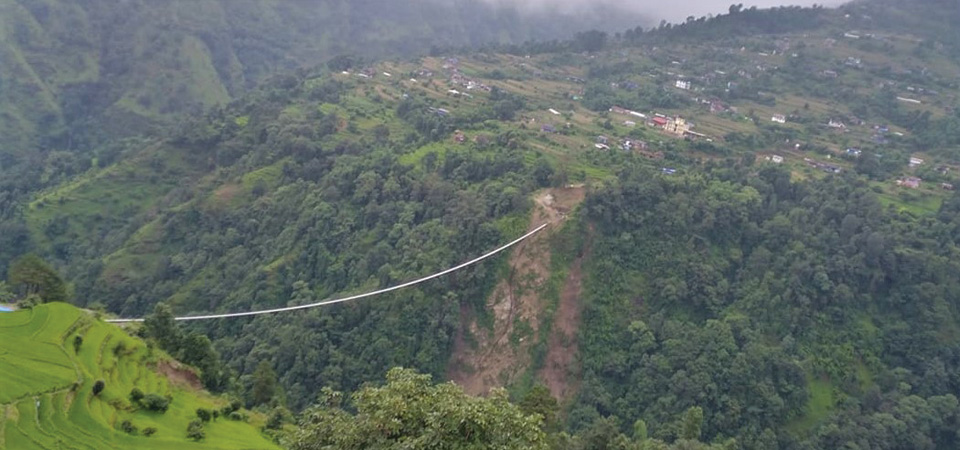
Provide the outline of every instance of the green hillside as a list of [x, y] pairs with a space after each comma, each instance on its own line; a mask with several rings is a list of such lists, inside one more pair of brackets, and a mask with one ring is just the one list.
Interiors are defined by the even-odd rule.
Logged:
[[[135, 2], [56, 0], [1, 0], [0, 5], [0, 155], [0, 186], [12, 196], [52, 185], [94, 167], [106, 167], [118, 156], [114, 138], [154, 133], [188, 115], [231, 101], [272, 74], [308, 67], [334, 59], [362, 61], [385, 56], [425, 54], [429, 49], [490, 43], [514, 44], [533, 39], [556, 39], [603, 23], [626, 29], [642, 19], [606, 7], [586, 16], [547, 11], [521, 17], [516, 10], [491, 6], [484, 2], [438, 2], [423, 0], [399, 3], [385, 0], [313, 0], [286, 2], [216, 0]], [[0, 214], [7, 214], [7, 199], [0, 195]]]
[[[366, 396], [397, 365], [461, 385], [469, 395], [504, 386], [517, 404], [548, 419], [542, 426], [554, 449], [657, 449], [698, 439], [735, 449], [953, 449], [960, 440], [960, 177], [959, 37], [943, 31], [951, 25], [936, 12], [944, 0], [918, 2], [858, 2], [834, 9], [793, 7], [763, 10], [733, 6], [729, 14], [618, 34], [588, 33], [569, 41], [436, 52], [435, 56], [360, 62], [351, 58], [266, 78], [244, 95], [216, 87], [197, 40], [184, 37], [175, 47], [194, 56], [183, 60], [183, 74], [204, 82], [203, 94], [233, 100], [182, 119], [152, 136], [108, 141], [85, 166], [69, 152], [49, 154], [15, 189], [0, 192], [0, 270], [33, 251], [61, 274], [74, 303], [127, 317], [164, 316], [171, 326], [151, 337], [159, 348], [182, 359], [188, 345], [203, 347], [199, 377], [212, 390], [230, 390], [247, 408], [275, 411], [282, 422], [289, 407], [321, 440], [338, 435], [316, 418], [331, 414], [356, 442], [385, 438], [351, 425], [378, 427], [390, 417], [348, 418], [380, 400]], [[397, 285], [461, 263], [549, 221], [548, 230], [493, 259], [438, 279], [364, 301], [274, 315], [173, 324], [172, 315], [222, 313], [300, 305]], [[47, 285], [11, 270], [0, 300], [16, 301]], [[36, 377], [62, 387], [76, 378], [67, 358]], [[141, 431], [150, 415], [121, 408], [103, 418], [107, 430], [130, 418]], [[19, 419], [25, 399], [7, 413], [32, 438], [48, 436]], [[424, 379], [408, 374], [390, 380], [423, 395]], [[177, 424], [149, 439], [181, 438], [191, 405]], [[108, 380], [104, 398], [124, 400]], [[208, 444], [225, 421], [209, 424]], [[13, 386], [33, 383], [11, 372]], [[87, 337], [77, 358], [91, 355]], [[216, 8], [194, 19], [219, 18]], [[20, 312], [0, 319], [29, 321]], [[71, 353], [69, 335], [57, 341]]]
[[[206, 424], [206, 440], [195, 442], [186, 438], [186, 429], [198, 408], [219, 409], [226, 402], [187, 385], [173, 382], [158, 370], [158, 366], [173, 367], [175, 362], [114, 326], [96, 320], [90, 314], [64, 304], [48, 304], [25, 310], [0, 314], [0, 449], [107, 449], [150, 448], [271, 449], [277, 447], [261, 435], [254, 424], [222, 418]], [[132, 406], [129, 394], [133, 388], [171, 398], [169, 409], [165, 413], [151, 412]], [[123, 421], [129, 421], [139, 429], [139, 435], [132, 435], [120, 430]], [[93, 395], [93, 385], [102, 379], [106, 386], [99, 395]], [[78, 335], [83, 339], [79, 351], [75, 351], [74, 340]], [[156, 433], [146, 438], [142, 431], [153, 427]]]

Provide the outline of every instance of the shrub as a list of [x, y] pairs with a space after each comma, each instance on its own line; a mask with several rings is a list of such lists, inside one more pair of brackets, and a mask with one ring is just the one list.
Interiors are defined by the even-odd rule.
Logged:
[[78, 335], [74, 338], [73, 342], [73, 346], [76, 354], [77, 353], [78, 353], [82, 345], [83, 341], [83, 340], [82, 336]]
[[242, 403], [238, 400], [233, 400], [230, 404], [223, 407], [220, 411], [220, 415], [225, 417], [229, 417], [233, 412], [238, 411], [242, 407]]
[[210, 410], [203, 408], [197, 408], [196, 413], [197, 417], [203, 422], [208, 422], [211, 420], [212, 414]]
[[147, 427], [149, 428], [145, 428], [142, 432], [143, 435], [147, 437], [151, 436], [157, 432], [157, 429], [153, 427]]
[[242, 422], [247, 420], [247, 416], [241, 412], [238, 411], [234, 411], [229, 414], [228, 418], [231, 420], [236, 421], [240, 421]]
[[104, 390], [105, 386], [105, 382], [102, 380], [97, 380], [94, 384], [92, 388], [93, 396], [97, 396]]
[[129, 420], [124, 420], [121, 424], [121, 430], [128, 434], [134, 435], [137, 434], [137, 427]]
[[188, 424], [187, 431], [187, 437], [195, 441], [199, 441], [205, 439], [205, 433], [204, 429], [203, 422], [198, 419], [192, 421]]
[[42, 298], [36, 294], [30, 294], [17, 302], [17, 307], [20, 309], [30, 309], [34, 307], [43, 303]]
[[144, 397], [145, 395], [139, 388], [135, 387], [130, 391], [129, 397], [131, 401], [135, 404], [139, 404], [139, 403]]
[[281, 429], [286, 421], [286, 411], [280, 407], [276, 407], [273, 411], [269, 417], [265, 425], [265, 429], [270, 429], [277, 430]]
[[166, 412], [169, 406], [170, 400], [166, 398], [156, 394], [146, 394], [141, 403], [147, 409], [151, 411], [156, 411], [161, 413]]

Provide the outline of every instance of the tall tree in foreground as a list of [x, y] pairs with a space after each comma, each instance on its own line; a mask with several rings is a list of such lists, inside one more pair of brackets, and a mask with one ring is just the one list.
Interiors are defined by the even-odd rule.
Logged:
[[387, 375], [387, 384], [382, 387], [365, 387], [353, 395], [351, 413], [341, 405], [341, 394], [325, 388], [322, 404], [307, 410], [302, 417], [299, 431], [291, 437], [290, 448], [296, 450], [343, 449], [489, 449], [546, 449], [546, 437], [540, 426], [542, 418], [538, 415], [525, 415], [520, 408], [508, 402], [506, 391], [494, 390], [488, 398], [470, 397], [453, 383], [433, 385], [429, 375], [423, 375], [408, 369], [394, 368]]

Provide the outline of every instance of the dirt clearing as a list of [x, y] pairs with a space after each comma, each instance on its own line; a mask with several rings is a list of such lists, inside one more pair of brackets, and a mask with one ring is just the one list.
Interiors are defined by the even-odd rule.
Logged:
[[165, 361], [158, 362], [156, 367], [157, 371], [168, 378], [174, 385], [190, 387], [195, 390], [202, 390], [203, 386], [197, 374], [189, 368], [175, 361]]

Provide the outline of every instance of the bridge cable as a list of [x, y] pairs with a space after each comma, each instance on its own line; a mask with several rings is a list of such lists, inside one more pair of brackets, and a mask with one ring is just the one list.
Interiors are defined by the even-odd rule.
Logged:
[[[280, 308], [243, 312], [175, 317], [174, 320], [179, 321], [208, 320], [213, 319], [253, 316], [278, 313], [313, 308], [352, 301], [374, 296], [413, 286], [465, 268], [478, 263], [495, 255], [521, 242], [545, 229], [551, 223], [546, 223], [529, 232], [521, 237], [483, 255], [454, 267], [411, 281], [374, 291], [336, 299], [332, 299], [314, 303]], [[143, 322], [145, 318], [121, 318], [104, 320], [109, 323], [120, 323]]]

